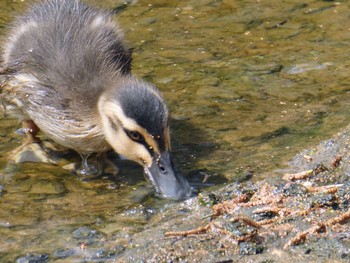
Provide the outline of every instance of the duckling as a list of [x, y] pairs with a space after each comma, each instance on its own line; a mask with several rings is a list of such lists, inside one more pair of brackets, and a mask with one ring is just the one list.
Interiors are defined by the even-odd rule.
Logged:
[[125, 46], [123, 33], [111, 14], [105, 11], [93, 8], [77, 0], [45, 0], [36, 4], [24, 15], [16, 19], [10, 32], [2, 55], [3, 63], [2, 75], [6, 77], [0, 87], [1, 98], [6, 112], [26, 123], [27, 143], [37, 142], [36, 134], [40, 131], [57, 144], [76, 151], [83, 157], [83, 165], [92, 153], [102, 154], [112, 149], [118, 154], [143, 166], [145, 173], [153, 184], [157, 192], [164, 197], [178, 200], [188, 198], [191, 194], [191, 188], [186, 179], [174, 170], [171, 152], [168, 109], [164, 100], [155, 86], [131, 74], [131, 51]]

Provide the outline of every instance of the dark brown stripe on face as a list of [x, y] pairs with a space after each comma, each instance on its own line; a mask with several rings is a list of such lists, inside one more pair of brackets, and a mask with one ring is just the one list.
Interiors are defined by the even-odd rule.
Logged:
[[112, 119], [112, 118], [108, 116], [109, 123], [111, 128], [115, 131], [117, 132], [118, 131], [120, 126], [121, 126], [121, 122], [117, 119]]
[[141, 133], [138, 134], [143, 137], [139, 140], [137, 140], [137, 141], [132, 138], [131, 139], [130, 133], [133, 132], [125, 128], [123, 128], [125, 133], [127, 134], [129, 138], [137, 143], [138, 143], [144, 146], [149, 153], [153, 158], [154, 154], [154, 150], [153, 147], [150, 146], [145, 139]]

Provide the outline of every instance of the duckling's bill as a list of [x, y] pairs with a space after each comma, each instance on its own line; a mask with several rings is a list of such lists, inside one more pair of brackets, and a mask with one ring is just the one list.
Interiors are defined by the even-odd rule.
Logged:
[[153, 156], [153, 160], [151, 165], [149, 168], [146, 164], [145, 168], [145, 172], [148, 177], [154, 186], [157, 192], [162, 196], [166, 198], [177, 200], [182, 200], [190, 197], [192, 193], [191, 187], [186, 179], [180, 174], [174, 171], [174, 167], [171, 155], [167, 150], [160, 155], [156, 154]]

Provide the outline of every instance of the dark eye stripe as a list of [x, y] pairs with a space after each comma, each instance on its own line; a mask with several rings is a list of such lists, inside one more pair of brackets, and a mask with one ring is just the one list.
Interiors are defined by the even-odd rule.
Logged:
[[154, 149], [149, 145], [148, 145], [146, 141], [142, 135], [143, 134], [141, 134], [137, 132], [140, 136], [141, 136], [139, 140], [135, 140], [132, 136], [132, 133], [136, 131], [131, 131], [125, 128], [124, 127], [124, 132], [127, 134], [130, 139], [144, 146], [151, 156], [154, 156]]

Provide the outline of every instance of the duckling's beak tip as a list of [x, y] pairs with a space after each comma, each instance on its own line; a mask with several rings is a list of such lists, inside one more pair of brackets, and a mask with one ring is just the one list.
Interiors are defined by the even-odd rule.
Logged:
[[173, 164], [171, 156], [169, 152], [165, 152], [160, 155], [154, 158], [151, 167], [145, 167], [145, 172], [148, 177], [154, 186], [157, 192], [163, 197], [169, 199], [178, 200], [178, 201], [187, 199], [191, 197], [193, 192], [191, 187], [187, 180], [179, 173], [174, 171]]

